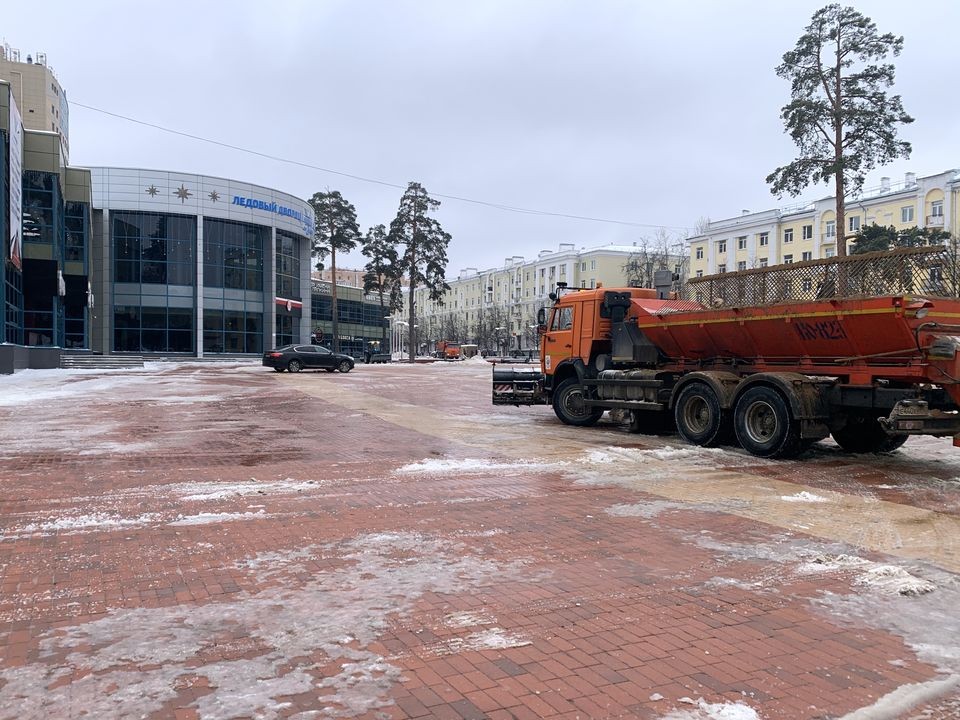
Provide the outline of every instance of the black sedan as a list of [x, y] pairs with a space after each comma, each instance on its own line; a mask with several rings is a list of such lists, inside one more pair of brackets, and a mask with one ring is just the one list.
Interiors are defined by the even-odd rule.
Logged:
[[322, 369], [328, 372], [338, 371], [345, 374], [354, 368], [354, 359], [349, 355], [333, 352], [329, 349], [318, 345], [287, 345], [264, 353], [262, 364], [273, 369], [278, 372], [285, 370], [294, 373], [310, 369]]

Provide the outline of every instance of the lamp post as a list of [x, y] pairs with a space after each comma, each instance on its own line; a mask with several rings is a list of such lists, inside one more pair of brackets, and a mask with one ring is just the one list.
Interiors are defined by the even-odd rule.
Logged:
[[[393, 316], [384, 316], [385, 323], [383, 337], [383, 345], [387, 347], [381, 347], [381, 352], [389, 352], [392, 360], [392, 354], [393, 350], [392, 345], [392, 334], [390, 326], [390, 322]], [[390, 337], [389, 344], [387, 340], [388, 333]]]
[[501, 348], [501, 333], [507, 329], [504, 327], [500, 326], [495, 328], [494, 327], [497, 348], [496, 346], [497, 355], [503, 356], [503, 352]]
[[399, 346], [400, 360], [404, 360], [403, 332], [402, 327], [409, 327], [409, 323], [402, 320], [394, 320], [394, 328], [402, 328], [396, 331]]

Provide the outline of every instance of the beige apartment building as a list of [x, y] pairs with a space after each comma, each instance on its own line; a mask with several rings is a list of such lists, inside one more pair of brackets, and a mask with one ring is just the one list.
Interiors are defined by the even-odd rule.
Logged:
[[[837, 234], [834, 197], [827, 197], [808, 204], [756, 212], [743, 211], [741, 215], [709, 223], [704, 232], [690, 239], [690, 278], [759, 267], [832, 257], [837, 254]], [[846, 208], [846, 236], [855, 234], [863, 227], [874, 223], [904, 229], [916, 226], [948, 230], [955, 239], [960, 227], [960, 170], [955, 169], [920, 178], [907, 172], [902, 182], [894, 183], [887, 177], [881, 178], [881, 186], [864, 190], [859, 198], [848, 201]]]
[[66, 165], [69, 161], [69, 108], [66, 96], [51, 66], [47, 66], [46, 53], [24, 53], [5, 44], [0, 47], [0, 77], [10, 83], [10, 91], [20, 112], [24, 130], [55, 132], [60, 136], [61, 149], [60, 153]]
[[[450, 339], [474, 343], [482, 349], [498, 352], [534, 350], [537, 344], [536, 325], [537, 310], [550, 304], [549, 294], [555, 291], [558, 282], [566, 282], [570, 288], [620, 287], [627, 284], [626, 266], [642, 249], [635, 245], [611, 245], [579, 249], [573, 244], [563, 243], [555, 250], [541, 250], [535, 259], [528, 260], [521, 256], [507, 257], [501, 267], [482, 270], [466, 267], [453, 279], [447, 279], [450, 289], [440, 302], [430, 300], [426, 288], [416, 289], [415, 300], [420, 352], [429, 351], [437, 340]], [[675, 272], [682, 274], [686, 265], [684, 257], [674, 256], [668, 260]], [[406, 309], [396, 319], [403, 322], [407, 315]]]

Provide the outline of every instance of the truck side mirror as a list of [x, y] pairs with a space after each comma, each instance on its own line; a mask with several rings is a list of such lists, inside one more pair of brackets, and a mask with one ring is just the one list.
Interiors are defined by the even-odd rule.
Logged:
[[537, 321], [538, 325], [543, 326], [546, 324], [546, 313], [545, 308], [539, 308], [537, 315]]

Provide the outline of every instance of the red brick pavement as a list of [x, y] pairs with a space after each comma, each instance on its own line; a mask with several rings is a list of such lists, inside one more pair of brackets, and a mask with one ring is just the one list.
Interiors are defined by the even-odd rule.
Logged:
[[[7, 446], [0, 454], [0, 718], [98, 717], [641, 718], [706, 718], [723, 703], [741, 703], [765, 718], [837, 718], [906, 685], [944, 677], [893, 632], [829, 613], [813, 601], [827, 593], [854, 594], [850, 575], [803, 575], [760, 555], [722, 553], [716, 548], [806, 539], [731, 515], [692, 507], [646, 517], [610, 515], [608, 509], [656, 499], [624, 488], [574, 484], [564, 466], [474, 465], [438, 472], [398, 472], [398, 467], [428, 459], [477, 459], [478, 451], [306, 395], [272, 373], [173, 365], [112, 391], [0, 408]], [[349, 375], [308, 375], [307, 382], [333, 383], [444, 413], [454, 407], [477, 418], [479, 433], [488, 414], [486, 374], [461, 372], [448, 384], [437, 369], [361, 368]], [[925, 503], [951, 491], [943, 486], [900, 498]], [[43, 434], [33, 446], [14, 426], [28, 420]], [[949, 698], [928, 706], [929, 717], [953, 717]], [[638, 447], [663, 441], [620, 434], [620, 442]], [[79, 442], [68, 429], [77, 421], [94, 430]], [[851, 479], [838, 477], [832, 489], [848, 487]], [[484, 458], [503, 460], [492, 446]]]

